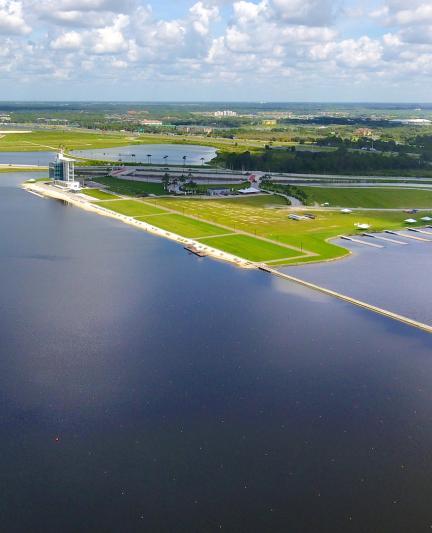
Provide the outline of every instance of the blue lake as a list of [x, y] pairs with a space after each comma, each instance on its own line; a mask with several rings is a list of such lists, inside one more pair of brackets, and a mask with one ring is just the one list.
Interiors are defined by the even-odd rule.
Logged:
[[[151, 162], [155, 164], [184, 165], [199, 165], [211, 161], [216, 155], [216, 150], [210, 147], [195, 145], [163, 144], [149, 144], [147, 145], [138, 145], [110, 148], [74, 151], [73, 153], [80, 157], [106, 161], [115, 161], [145, 163]], [[186, 160], [182, 159], [186, 155]]]
[[26, 193], [18, 188], [22, 174], [1, 174], [0, 179], [0, 467], [2, 483], [0, 510], [2, 531], [207, 532], [386, 532], [429, 531], [432, 521], [430, 498], [432, 491], [432, 337], [428, 334], [257, 271], [243, 271], [226, 264], [191, 256], [175, 244], [105, 218]]

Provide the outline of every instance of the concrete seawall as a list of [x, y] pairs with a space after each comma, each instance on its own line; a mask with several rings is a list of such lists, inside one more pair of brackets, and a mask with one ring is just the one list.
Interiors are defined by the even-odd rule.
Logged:
[[256, 264], [242, 258], [202, 244], [198, 241], [180, 236], [172, 232], [161, 229], [146, 222], [137, 220], [131, 217], [111, 211], [97, 204], [86, 200], [75, 193], [71, 193], [57, 188], [39, 183], [25, 183], [21, 186], [29, 192], [39, 195], [63, 201], [90, 212], [118, 220], [134, 227], [164, 238], [177, 242], [184, 246], [193, 247], [205, 253], [205, 255], [234, 264], [239, 267], [249, 269], [257, 268]]
[[39, 196], [52, 198], [63, 201], [94, 213], [112, 218], [158, 236], [166, 238], [188, 247], [193, 247], [204, 252], [208, 256], [234, 264], [242, 268], [253, 269], [259, 268], [260, 270], [286, 280], [303, 286], [349, 303], [429, 333], [432, 333], [432, 325], [425, 324], [420, 322], [351, 297], [300, 279], [280, 271], [265, 264], [251, 262], [237, 256], [204, 245], [198, 241], [186, 238], [135, 219], [109, 210], [101, 206], [86, 200], [78, 195], [39, 183], [25, 183], [21, 186], [27, 191]]
[[264, 271], [283, 279], [293, 282], [322, 293], [331, 296], [381, 315], [403, 323], [432, 334], [432, 326], [409, 318], [362, 301], [326, 288], [317, 285], [300, 279], [267, 266], [268, 265], [260, 265], [260, 270]]

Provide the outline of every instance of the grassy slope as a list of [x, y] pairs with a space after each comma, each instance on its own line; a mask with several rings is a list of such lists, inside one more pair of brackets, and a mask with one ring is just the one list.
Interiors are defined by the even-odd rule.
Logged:
[[315, 202], [321, 204], [328, 202], [331, 206], [352, 207], [377, 208], [406, 208], [410, 207], [425, 208], [432, 207], [432, 191], [409, 189], [385, 188], [338, 188], [300, 187], [307, 193], [311, 203]]
[[282, 259], [301, 255], [301, 253], [296, 251], [245, 235], [239, 234], [234, 234], [229, 236], [210, 238], [200, 240], [205, 244], [252, 261], [269, 261], [277, 259]]
[[30, 133], [16, 133], [6, 134], [0, 138], [0, 151], [20, 152], [25, 151], [44, 151], [56, 149], [60, 146], [65, 146], [67, 150], [81, 150], [143, 144], [168, 144], [203, 145], [230, 151], [241, 152], [249, 149], [253, 150], [262, 149], [266, 143], [258, 141], [240, 141], [218, 138], [211, 138], [204, 136], [172, 135], [160, 135], [144, 134], [137, 136], [131, 133], [125, 134], [119, 133], [93, 132], [70, 130], [37, 130]]
[[114, 201], [102, 201], [98, 203], [108, 209], [116, 212], [120, 214], [132, 217], [142, 217], [155, 214], [159, 214], [164, 213], [164, 211], [153, 206], [145, 204], [141, 202], [132, 200], [118, 200]]
[[185, 237], [192, 238], [199, 238], [230, 233], [229, 230], [204, 222], [203, 222], [186, 217], [179, 214], [167, 214], [163, 216], [145, 218], [144, 216], [139, 218], [162, 229], [173, 232]]
[[89, 196], [98, 200], [112, 200], [120, 197], [113, 194], [109, 193], [96, 189], [84, 189], [82, 192], [88, 196]]
[[132, 196], [136, 196], [146, 194], [150, 194], [161, 195], [166, 193], [162, 184], [160, 183], [149, 183], [138, 181], [127, 180], [111, 177], [105, 177], [101, 178], [95, 178], [94, 181], [103, 185], [111, 191], [121, 194]]
[[336, 211], [323, 210], [314, 212], [317, 216], [316, 220], [298, 221], [288, 220], [288, 211], [284, 209], [274, 209], [248, 205], [250, 199], [228, 200], [223, 199], [212, 200], [162, 198], [151, 201], [156, 205], [161, 205], [193, 215], [209, 221], [245, 231], [306, 250], [318, 254], [319, 257], [302, 259], [302, 261], [329, 259], [340, 257], [348, 253], [345, 249], [327, 242], [327, 239], [343, 234], [356, 234], [355, 222], [369, 223], [373, 231], [403, 227], [406, 214], [401, 212], [371, 211], [366, 210], [348, 215], [343, 215]]

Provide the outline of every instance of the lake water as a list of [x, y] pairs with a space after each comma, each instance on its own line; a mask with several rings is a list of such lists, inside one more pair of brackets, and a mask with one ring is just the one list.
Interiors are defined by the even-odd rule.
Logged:
[[188, 255], [180, 246], [109, 219], [31, 195], [17, 188], [22, 176], [0, 174], [0, 464], [1, 478], [0, 521], [2, 531], [207, 532], [412, 532], [430, 531], [432, 482], [432, 336], [345, 303], [255, 271], [243, 271], [229, 265]]
[[[353, 255], [340, 261], [283, 268], [282, 270], [294, 276], [377, 306], [425, 323], [432, 325], [432, 284], [430, 278], [432, 267], [432, 229], [424, 229], [430, 235], [404, 231], [400, 232], [402, 236], [387, 234], [376, 234], [380, 237], [406, 243], [398, 244], [388, 241], [357, 236], [358, 241], [381, 246], [381, 248], [372, 247], [367, 244], [362, 244], [339, 239], [335, 243], [350, 250]], [[424, 241], [415, 240], [411, 237], [424, 239]]]
[[[216, 155], [216, 150], [210, 147], [195, 145], [163, 144], [149, 144], [145, 145], [138, 145], [110, 148], [74, 151], [73, 153], [80, 157], [108, 161], [117, 161], [143, 163], [166, 164], [173, 165], [177, 164], [182, 165], [184, 164], [183, 156], [186, 156], [186, 165], [200, 165], [211, 161]], [[149, 160], [148, 156], [150, 153], [152, 157]], [[168, 158], [164, 159], [167, 154]]]
[[12, 164], [35, 165], [48, 166], [49, 163], [55, 160], [55, 152], [0, 152], [0, 164]]

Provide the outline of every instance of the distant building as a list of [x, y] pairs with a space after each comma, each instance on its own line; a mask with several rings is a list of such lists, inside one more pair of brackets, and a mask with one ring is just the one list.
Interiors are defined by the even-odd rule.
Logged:
[[162, 126], [163, 124], [163, 122], [159, 120], [153, 120], [146, 119], [138, 121], [140, 122], [138, 123], [143, 126]]
[[58, 118], [51, 118], [39, 117], [41, 118], [37, 118], [37, 123], [41, 124], [54, 125], [68, 125], [70, 120]]
[[276, 126], [277, 124], [277, 120], [275, 119], [265, 119], [267, 120], [263, 120], [262, 123], [263, 126]]
[[80, 185], [78, 181], [75, 181], [75, 177], [74, 166], [75, 160], [71, 158], [66, 157], [62, 151], [57, 154], [56, 161], [49, 164], [49, 176], [51, 180], [53, 180], [54, 184], [63, 187], [73, 190], [80, 190]]
[[237, 112], [230, 110], [224, 110], [220, 111], [216, 111], [214, 114], [214, 116], [219, 118], [226, 117], [234, 117], [238, 116]]
[[176, 126], [176, 131], [183, 133], [200, 134], [204, 134], [208, 135], [212, 133], [213, 132], [213, 128], [204, 126], [188, 125], [178, 125], [180, 126]]
[[355, 136], [360, 137], [370, 137], [373, 135], [374, 131], [368, 128], [358, 128], [354, 133]]
[[0, 123], [7, 123], [11, 122], [11, 117], [8, 115], [0, 115]]

